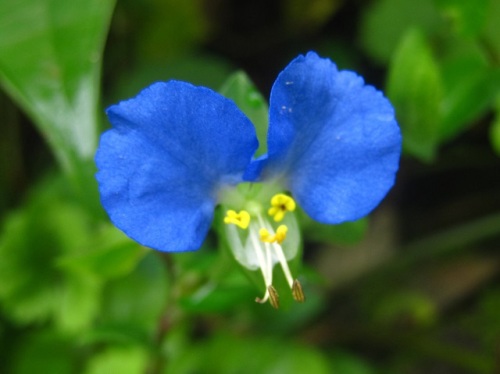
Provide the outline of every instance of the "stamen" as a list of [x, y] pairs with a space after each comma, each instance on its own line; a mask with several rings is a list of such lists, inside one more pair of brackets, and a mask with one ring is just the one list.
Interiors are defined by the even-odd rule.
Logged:
[[296, 207], [296, 202], [289, 196], [281, 193], [273, 196], [271, 200], [271, 208], [269, 208], [268, 213], [273, 218], [276, 223], [282, 221], [287, 211], [294, 211]]
[[278, 243], [280, 244], [285, 240], [288, 229], [286, 225], [280, 225], [277, 229], [275, 234], [273, 235], [265, 228], [261, 228], [259, 231], [260, 240], [266, 243]]
[[270, 294], [269, 301], [273, 308], [278, 309], [279, 307], [279, 296], [275, 288], [271, 285], [268, 288], [269, 296]]
[[265, 294], [263, 298], [256, 297], [255, 301], [258, 303], [263, 304], [269, 299], [269, 289], [266, 289], [266, 290]]
[[271, 243], [275, 241], [275, 235], [270, 234], [270, 233], [266, 228], [262, 228], [259, 230], [259, 234], [261, 241], [269, 243]]
[[296, 278], [293, 282], [292, 289], [292, 295], [295, 301], [300, 302], [302, 302], [301, 303], [305, 301], [305, 296], [303, 292], [302, 287], [300, 283]]
[[238, 214], [236, 211], [232, 210], [228, 210], [225, 217], [224, 218], [224, 223], [227, 224], [234, 224], [243, 229], [247, 229], [249, 225], [250, 221], [250, 215], [247, 211], [243, 210], [241, 210]]
[[[273, 236], [269, 231], [271, 229], [268, 223], [266, 223], [259, 215], [258, 220], [260, 225], [264, 226], [259, 231], [260, 240], [264, 242], [266, 246], [272, 246], [273, 251], [277, 258], [281, 266], [286, 279], [292, 291], [293, 299], [299, 302], [305, 302], [305, 297], [300, 283], [297, 279], [293, 279], [290, 269], [282, 248], [281, 244], [285, 239], [289, 228], [285, 225], [280, 225], [277, 229], [275, 234]], [[270, 297], [272, 297], [270, 290]]]
[[281, 244], [285, 239], [288, 231], [288, 227], [285, 225], [281, 225], [277, 228], [276, 232], [275, 237], [277, 243]]
[[277, 256], [281, 266], [290, 288], [293, 288], [293, 278], [286, 259], [282, 249], [281, 245], [274, 243], [273, 248]]
[[[269, 244], [265, 244], [266, 250], [265, 256], [264, 257], [263, 249], [261, 244], [257, 238], [256, 234], [256, 230], [257, 226], [253, 225], [250, 229], [250, 239], [258, 260], [259, 264], [264, 280], [266, 288], [266, 292], [263, 298], [256, 298], [256, 302], [265, 303], [268, 299], [273, 297], [271, 294], [270, 288], [272, 288], [276, 294], [276, 292], [272, 286], [272, 276], [273, 266], [270, 249], [268, 248]], [[273, 302], [271, 299], [271, 305]]]
[[[282, 270], [292, 292], [293, 298], [299, 302], [304, 302], [305, 298], [301, 285], [297, 280], [293, 278], [286, 258], [283, 249], [282, 244], [286, 238], [289, 230], [286, 225], [279, 225], [277, 229], [273, 229], [270, 221], [257, 212], [252, 211], [252, 217], [245, 209], [238, 213], [233, 210], [228, 210], [224, 218], [224, 222], [229, 225], [235, 225], [227, 228], [229, 234], [228, 238], [234, 243], [232, 248], [236, 248], [236, 259], [245, 266], [250, 269], [260, 268], [264, 280], [265, 290], [263, 297], [258, 297], [254, 300], [259, 303], [264, 303], [269, 302], [274, 309], [279, 308], [279, 297], [278, 293], [272, 284], [273, 278], [273, 269], [276, 262], [280, 263]], [[282, 217], [289, 208], [295, 209], [295, 202], [289, 197], [283, 194], [286, 198], [281, 213]], [[242, 239], [235, 226], [249, 230], [246, 239]], [[252, 251], [253, 255], [245, 251]], [[239, 252], [246, 252], [240, 255]], [[245, 240], [244, 244], [241, 240]]]

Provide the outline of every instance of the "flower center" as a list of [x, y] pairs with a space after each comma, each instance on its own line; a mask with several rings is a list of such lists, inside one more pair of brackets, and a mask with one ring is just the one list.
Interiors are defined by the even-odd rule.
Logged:
[[289, 196], [281, 193], [273, 196], [270, 202], [271, 207], [267, 211], [268, 215], [276, 222], [286, 221], [275, 229], [274, 229], [268, 217], [263, 214], [264, 210], [259, 203], [251, 202], [248, 210], [242, 210], [238, 213], [233, 210], [227, 210], [224, 222], [227, 226], [227, 235], [230, 246], [238, 262], [250, 270], [260, 269], [264, 280], [266, 290], [263, 298], [256, 298], [256, 302], [263, 303], [269, 301], [274, 308], [279, 308], [279, 294], [273, 286], [273, 269], [275, 264], [279, 263], [295, 300], [302, 303], [305, 299], [300, 282], [293, 278], [287, 262], [296, 256], [299, 244], [298, 228], [294, 215], [290, 215], [285, 218], [286, 212], [293, 212], [296, 206], [295, 201]]

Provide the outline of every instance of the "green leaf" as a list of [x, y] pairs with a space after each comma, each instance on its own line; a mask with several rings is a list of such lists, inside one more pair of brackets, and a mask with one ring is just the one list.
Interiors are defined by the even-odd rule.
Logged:
[[490, 0], [436, 0], [437, 5], [451, 21], [457, 33], [462, 36], [469, 37], [475, 37], [481, 32], [485, 25], [486, 21], [488, 8]]
[[60, 266], [75, 271], [86, 273], [102, 279], [111, 279], [126, 275], [132, 271], [140, 260], [146, 253], [146, 249], [141, 246], [127, 237], [120, 231], [110, 224], [106, 224], [94, 237], [91, 244], [87, 245], [90, 249], [82, 253], [71, 254], [67, 256], [60, 258], [58, 262]]
[[497, 26], [500, 24], [500, 1], [491, 0], [489, 3], [487, 14], [486, 26], [482, 34], [483, 38], [482, 40], [485, 46], [488, 48], [489, 52], [496, 63], [498, 64], [500, 60], [500, 27]]
[[121, 347], [120, 346], [108, 348], [92, 357], [88, 363], [84, 374], [107, 374], [111, 373], [130, 374], [144, 373], [147, 372], [148, 354], [146, 350], [139, 346], [130, 345]]
[[268, 106], [266, 101], [249, 78], [244, 72], [239, 71], [230, 76], [219, 91], [224, 96], [234, 101], [237, 105], [247, 116], [253, 123], [256, 129], [257, 135], [259, 142], [259, 147], [256, 154], [258, 156], [266, 153], [267, 149], [268, 110]]
[[346, 352], [336, 350], [328, 356], [332, 365], [332, 373], [347, 374], [375, 374], [375, 370], [373, 369], [361, 358]]
[[96, 313], [100, 292], [99, 280], [86, 274], [69, 271], [58, 266], [59, 257], [81, 252], [92, 235], [91, 217], [80, 206], [65, 200], [62, 185], [57, 181], [50, 180], [33, 190], [33, 196], [23, 208], [7, 216], [0, 238], [0, 299], [7, 315], [19, 323], [52, 322], [63, 331], [74, 332], [82, 329], [90, 324]]
[[495, 111], [495, 115], [492, 126], [491, 125], [490, 132], [490, 140], [493, 148], [499, 157], [500, 155], [500, 94], [499, 94], [496, 99]]
[[441, 22], [439, 15], [434, 5], [433, 0], [421, 0], [417, 1], [407, 0], [377, 0], [369, 3], [364, 9], [361, 25], [360, 33], [360, 37], [362, 45], [367, 52], [372, 58], [381, 63], [387, 63], [400, 43], [402, 38], [410, 28], [418, 28], [425, 31], [430, 34], [437, 30]]
[[55, 309], [54, 318], [59, 328], [64, 331], [75, 332], [79, 332], [84, 330], [89, 327], [94, 317], [98, 314], [100, 303], [100, 297], [101, 283], [99, 279], [87, 276], [83, 274], [65, 274], [65, 283], [57, 295], [59, 302]]
[[429, 161], [434, 157], [438, 141], [440, 118], [440, 104], [442, 100], [442, 84], [438, 67], [424, 34], [413, 28], [406, 33], [391, 62], [387, 86], [387, 94], [396, 109], [396, 114], [403, 133], [403, 146], [405, 151], [422, 160]]
[[22, 339], [19, 345], [19, 348], [13, 356], [9, 358], [12, 362], [12, 374], [50, 373], [67, 374], [75, 373], [76, 367], [76, 356], [70, 340], [55, 334], [52, 332], [43, 332], [30, 335]]
[[472, 124], [474, 120], [485, 114], [490, 107], [495, 97], [500, 91], [500, 69], [487, 66], [485, 62], [470, 54], [457, 57], [443, 63], [441, 70], [443, 72], [444, 90], [444, 96], [441, 108], [442, 118], [440, 126], [440, 139], [446, 140], [458, 134]]
[[101, 326], [116, 329], [120, 331], [126, 330], [144, 337], [151, 336], [157, 326], [169, 296], [169, 287], [166, 270], [160, 254], [149, 250], [147, 255], [141, 260], [133, 272], [123, 277], [109, 282], [104, 291], [104, 300], [101, 312]]
[[82, 169], [88, 169], [96, 147], [98, 131], [97, 124], [97, 112], [101, 56], [108, 24], [114, 3], [114, 0], [2, 0], [0, 4], [0, 82], [6, 90], [31, 117], [49, 143], [58, 160], [65, 171], [76, 176], [83, 173]]
[[192, 313], [201, 313], [205, 314], [216, 313], [221, 313], [235, 308], [235, 306], [241, 305], [244, 303], [253, 302], [256, 294], [255, 290], [249, 286], [247, 279], [243, 285], [227, 285], [215, 283], [207, 283], [198, 289], [192, 294], [186, 296], [180, 299], [180, 303], [183, 309]]
[[202, 372], [209, 374], [229, 374], [234, 373], [247, 374], [259, 373], [316, 374], [331, 373], [328, 363], [321, 353], [303, 345], [294, 344], [285, 340], [281, 340], [265, 337], [254, 337], [250, 336], [236, 337], [224, 334], [219, 334], [208, 338], [196, 345], [192, 345], [181, 357], [169, 362], [164, 373], [174, 373], [178, 374]]

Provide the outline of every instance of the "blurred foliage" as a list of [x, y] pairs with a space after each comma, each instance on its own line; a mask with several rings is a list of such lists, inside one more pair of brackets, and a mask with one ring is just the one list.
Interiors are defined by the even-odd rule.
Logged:
[[[283, 373], [496, 373], [500, 340], [499, 242], [500, 224], [500, 1], [494, 0], [313, 0], [234, 2], [227, 0], [122, 0], [118, 1], [3, 0], [0, 5], [0, 111], [3, 117], [0, 150], [0, 373]], [[259, 273], [240, 269], [214, 231], [199, 252], [167, 255], [142, 248], [112, 226], [99, 206], [92, 159], [103, 123], [102, 105], [132, 96], [152, 81], [178, 79], [213, 88], [235, 101], [256, 126], [264, 154], [267, 125], [267, 97], [275, 76], [291, 58], [309, 49], [330, 57], [343, 69], [356, 70], [392, 100], [403, 134], [405, 152], [395, 189], [371, 217], [333, 227], [321, 225], [298, 213], [303, 232], [303, 259], [293, 260], [308, 299], [303, 305], [284, 298], [280, 311], [252, 302], [261, 293]], [[276, 269], [277, 287], [286, 280]]]

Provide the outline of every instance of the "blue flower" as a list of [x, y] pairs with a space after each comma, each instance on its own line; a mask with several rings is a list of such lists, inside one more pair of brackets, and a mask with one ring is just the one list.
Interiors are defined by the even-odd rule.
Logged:
[[[200, 247], [211, 225], [216, 205], [243, 210], [239, 213], [230, 209], [225, 219], [228, 224], [235, 223], [230, 240], [234, 248], [241, 244], [234, 254], [240, 262], [250, 268], [261, 267], [268, 288], [274, 263], [289, 260], [291, 255], [265, 257], [266, 249], [259, 255], [249, 256], [247, 243], [256, 247], [254, 234], [236, 235], [234, 230], [259, 227], [258, 239], [267, 245], [280, 246], [289, 227], [274, 229], [266, 215], [262, 213], [263, 199], [273, 200], [268, 215], [277, 222], [283, 220], [286, 212], [295, 210], [295, 201], [313, 219], [323, 223], [334, 224], [357, 219], [367, 214], [379, 204], [393, 184], [398, 167], [401, 148], [401, 137], [392, 106], [382, 93], [364, 83], [362, 78], [350, 71], [338, 71], [334, 63], [311, 52], [293, 60], [279, 75], [271, 90], [267, 155], [253, 159], [258, 143], [253, 125], [234, 103], [209, 89], [177, 81], [155, 83], [141, 92], [138, 96], [108, 108], [107, 113], [113, 128], [102, 135], [96, 156], [97, 174], [102, 203], [114, 224], [139, 243], [161, 251], [172, 252], [195, 250]], [[259, 186], [256, 190], [236, 188], [237, 184]], [[273, 291], [268, 289], [267, 296], [273, 304]], [[254, 218], [257, 226], [248, 222]]]

